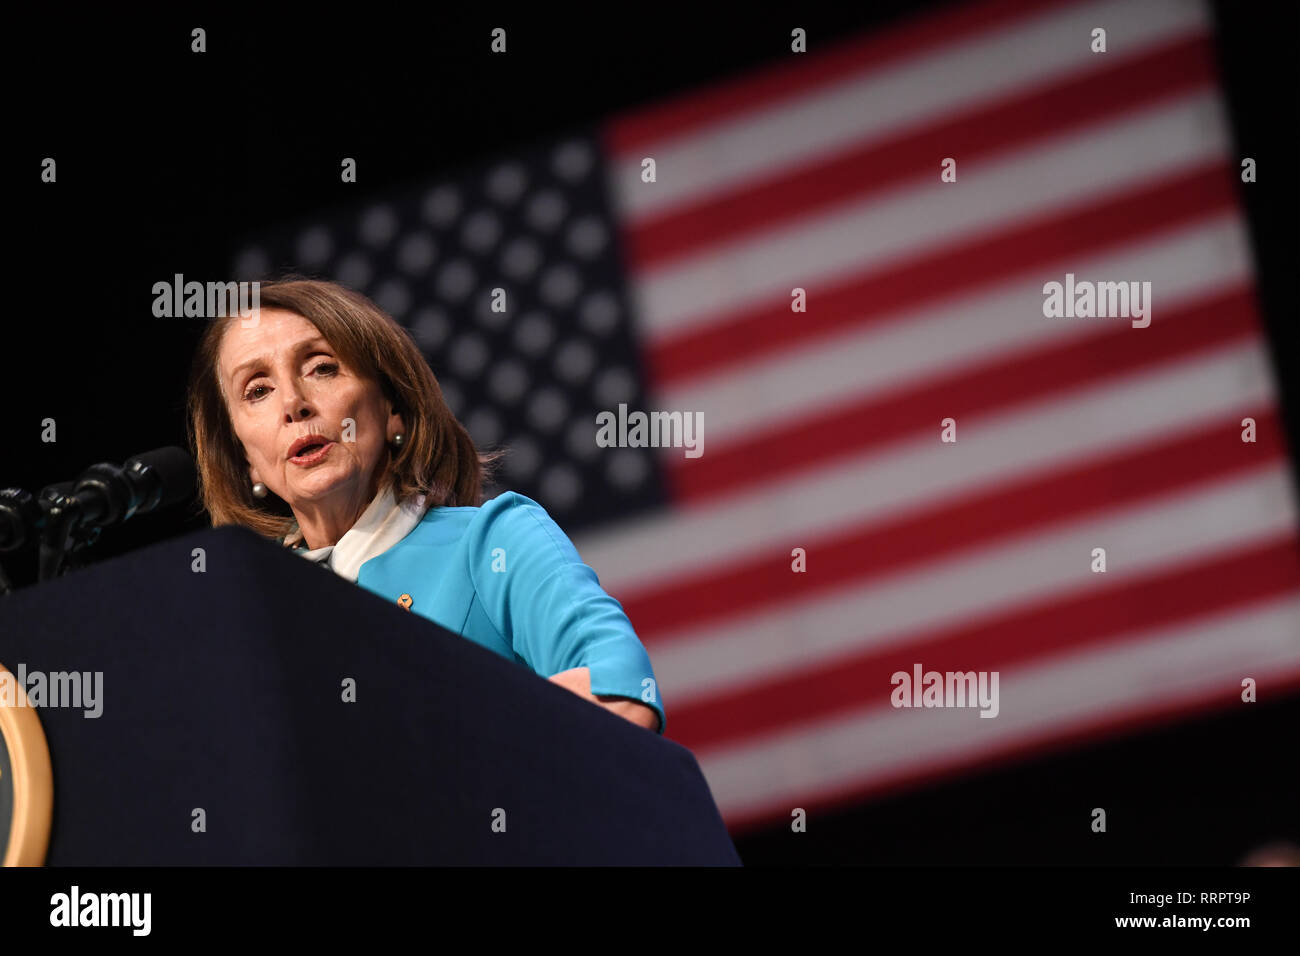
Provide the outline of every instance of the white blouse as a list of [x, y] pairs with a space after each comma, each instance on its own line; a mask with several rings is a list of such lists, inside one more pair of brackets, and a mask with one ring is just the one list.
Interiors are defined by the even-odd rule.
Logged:
[[303, 536], [296, 523], [284, 539], [284, 545], [307, 559], [325, 564], [342, 577], [355, 583], [360, 568], [366, 561], [384, 552], [401, 540], [420, 523], [428, 509], [423, 495], [399, 507], [390, 487], [385, 487], [376, 496], [351, 528], [334, 545], [308, 550], [303, 547]]

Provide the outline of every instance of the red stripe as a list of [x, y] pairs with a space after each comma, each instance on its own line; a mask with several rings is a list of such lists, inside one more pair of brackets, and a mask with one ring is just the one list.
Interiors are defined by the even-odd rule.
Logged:
[[1261, 334], [1252, 287], [1239, 285], [1177, 310], [1154, 316], [1149, 329], [1133, 329], [1127, 319], [1046, 319], [1041, 316], [1026, 321], [1102, 322], [1096, 335], [1001, 358], [944, 377], [927, 379], [778, 425], [724, 446], [716, 437], [710, 454], [692, 459], [677, 456], [666, 461], [665, 473], [674, 501], [694, 502], [825, 466], [828, 462], [909, 437], [932, 434], [937, 438], [941, 420], [950, 416], [957, 420], [959, 437], [962, 420], [1045, 397], [1159, 362], [1171, 360]]
[[776, 295], [770, 303], [700, 320], [703, 326], [667, 336], [651, 346], [646, 356], [651, 386], [663, 386], [835, 334], [846, 327], [857, 327], [894, 317], [897, 312], [1043, 268], [1048, 264], [1207, 218], [1220, 210], [1235, 208], [1236, 198], [1232, 167], [1217, 161], [1158, 183], [1130, 189], [1099, 202], [1089, 199], [1065, 211], [1056, 210], [1030, 221], [1019, 220], [1000, 230], [989, 230], [938, 249], [932, 247], [910, 259], [876, 266], [855, 276], [811, 289], [807, 314], [791, 315], [788, 296]]
[[[798, 805], [814, 817], [854, 807], [866, 801], [909, 791], [921, 786], [943, 780], [962, 770], [986, 771], [1051, 754], [1100, 739], [1157, 728], [1241, 706], [1240, 687], [1227, 680], [1224, 686], [1208, 692], [1201, 688], [1152, 705], [1137, 704], [1126, 709], [1112, 711], [1064, 730], [1052, 727], [1012, 740], [957, 754], [947, 754], [901, 770], [877, 771], [846, 784], [820, 785], [798, 798]], [[728, 813], [723, 806], [724, 821], [733, 837], [767, 825], [790, 824], [790, 798], [779, 796], [763, 806]], [[1290, 668], [1267, 674], [1257, 681], [1260, 691], [1275, 700], [1300, 690], [1300, 669]], [[918, 862], [956, 862], [950, 860]]]
[[746, 559], [734, 558], [714, 573], [687, 572], [647, 589], [617, 596], [643, 642], [652, 650], [673, 640], [673, 632], [759, 611], [794, 600], [807, 599], [888, 573], [897, 573], [963, 549], [1019, 534], [1044, 524], [1139, 501], [1235, 473], [1285, 456], [1275, 409], [1265, 408], [1250, 412], [1257, 424], [1257, 442], [1251, 445], [1240, 441], [1240, 415], [1159, 441], [1112, 453], [1083, 465], [1073, 461], [996, 488], [884, 522], [870, 520], [823, 539], [803, 542], [813, 573], [792, 573], [789, 554], [780, 550]]
[[[741, 690], [675, 709], [670, 713], [674, 739], [693, 750], [718, 746], [796, 725], [860, 711], [867, 701], [889, 702], [892, 673], [911, 672], [917, 662], [927, 671], [999, 671], [1072, 650], [1122, 645], [1136, 631], [1175, 625], [1291, 592], [1300, 593], [1300, 550], [1294, 529], [1286, 536], [1176, 570], [1116, 579], [1121, 583], [1105, 587], [1093, 581], [1066, 597], [1058, 596], [982, 620], [913, 637], [881, 650], [870, 649], [781, 679], [751, 684]], [[1081, 557], [1081, 576], [1088, 576], [1086, 554]]]
[[1102, 69], [1091, 69], [1037, 90], [1018, 94], [883, 142], [874, 140], [732, 188], [708, 193], [707, 199], [678, 210], [638, 221], [623, 237], [628, 261], [635, 271], [687, 258], [706, 247], [794, 220], [808, 218], [837, 205], [886, 191], [907, 180], [938, 183], [940, 157], [958, 157], [963, 165], [1108, 117], [1114, 118], [1208, 85], [1214, 76], [1213, 53], [1207, 36], [1181, 40]]
[[[686, 135], [739, 114], [803, 97], [854, 76], [880, 70], [896, 62], [979, 34], [1008, 29], [1018, 20], [1029, 20], [1046, 8], [1068, 6], [1053, 0], [1001, 0], [936, 11], [896, 27], [876, 29], [859, 39], [839, 43], [813, 55], [800, 56], [728, 82], [617, 118], [602, 131], [606, 153], [625, 157], [669, 137]], [[809, 36], [810, 50], [819, 51], [822, 37]]]

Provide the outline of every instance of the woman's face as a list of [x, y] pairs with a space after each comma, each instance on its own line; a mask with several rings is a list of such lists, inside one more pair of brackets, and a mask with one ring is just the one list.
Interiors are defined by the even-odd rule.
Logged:
[[[294, 509], [337, 510], [342, 517], [353, 518], [373, 497], [376, 472], [392, 436], [404, 430], [402, 420], [385, 399], [377, 382], [359, 377], [355, 370], [348, 367], [308, 319], [283, 309], [262, 308], [253, 326], [231, 321], [218, 350], [218, 372], [230, 417], [250, 468], [250, 483], [261, 481]], [[305, 437], [319, 437], [325, 445], [300, 451], [294, 444]], [[347, 429], [347, 418], [356, 424]]]

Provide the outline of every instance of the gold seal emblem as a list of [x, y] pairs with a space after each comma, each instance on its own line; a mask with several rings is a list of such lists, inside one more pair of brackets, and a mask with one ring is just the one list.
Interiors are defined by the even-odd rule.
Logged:
[[38, 866], [43, 864], [48, 846], [52, 817], [52, 771], [48, 746], [38, 717], [17, 677], [0, 664], [0, 855], [4, 866]]

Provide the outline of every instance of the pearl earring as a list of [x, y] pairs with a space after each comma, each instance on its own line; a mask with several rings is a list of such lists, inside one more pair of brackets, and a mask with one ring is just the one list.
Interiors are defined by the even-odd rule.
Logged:
[[260, 499], [266, 497], [268, 490], [267, 486], [260, 481], [253, 484], [252, 490], [253, 496]]
[[393, 444], [400, 449], [404, 444], [406, 440], [406, 435], [399, 433], [393, 437]]

